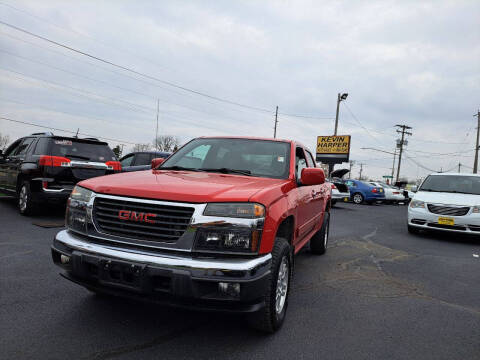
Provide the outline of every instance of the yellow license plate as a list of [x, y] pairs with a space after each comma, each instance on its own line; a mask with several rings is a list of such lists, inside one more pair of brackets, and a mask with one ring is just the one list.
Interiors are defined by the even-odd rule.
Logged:
[[344, 202], [348, 202], [349, 201], [349, 197], [345, 197], [344, 200]]
[[446, 217], [439, 217], [438, 219], [438, 223], [442, 225], [448, 225], [453, 226], [454, 224], [454, 218]]

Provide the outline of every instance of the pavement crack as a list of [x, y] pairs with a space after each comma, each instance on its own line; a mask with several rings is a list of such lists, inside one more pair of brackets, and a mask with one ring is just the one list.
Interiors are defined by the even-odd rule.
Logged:
[[191, 326], [173, 330], [156, 337], [146, 342], [130, 345], [122, 346], [108, 350], [105, 350], [91, 354], [83, 358], [86, 359], [98, 360], [111, 359], [123, 355], [147, 349], [163, 344], [183, 335], [186, 333], [193, 331], [207, 324], [205, 323], [198, 323]]

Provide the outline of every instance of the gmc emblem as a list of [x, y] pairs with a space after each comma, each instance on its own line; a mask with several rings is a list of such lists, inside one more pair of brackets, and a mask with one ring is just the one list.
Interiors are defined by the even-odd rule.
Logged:
[[128, 220], [140, 222], [155, 223], [155, 222], [156, 221], [151, 219], [154, 218], [158, 215], [157, 214], [151, 213], [147, 213], [139, 212], [124, 210], [120, 210], [118, 214], [118, 218], [121, 220]]

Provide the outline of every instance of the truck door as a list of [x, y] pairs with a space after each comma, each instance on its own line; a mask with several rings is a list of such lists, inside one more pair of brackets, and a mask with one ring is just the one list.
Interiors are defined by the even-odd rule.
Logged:
[[316, 208], [318, 202], [314, 202], [315, 198], [311, 192], [315, 190], [315, 186], [305, 186], [301, 184], [300, 179], [302, 170], [308, 166], [305, 153], [302, 147], [296, 147], [296, 160], [297, 200], [297, 231], [296, 244], [300, 243], [316, 226], [315, 219], [318, 217]]
[[[313, 198], [312, 201], [312, 206], [314, 214], [316, 221], [316, 225], [320, 226], [320, 221], [323, 217], [325, 206], [326, 197], [329, 185], [325, 184], [311, 186], [311, 193]], [[317, 167], [313, 156], [309, 150], [305, 149], [308, 167]]]

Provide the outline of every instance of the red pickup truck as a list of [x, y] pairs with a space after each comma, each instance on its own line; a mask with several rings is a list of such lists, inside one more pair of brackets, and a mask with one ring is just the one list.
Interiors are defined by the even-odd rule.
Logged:
[[82, 181], [74, 189], [68, 202], [66, 214], [66, 229], [56, 234], [52, 247], [53, 262], [63, 269], [62, 276], [96, 293], [133, 297], [167, 304], [213, 310], [246, 312], [253, 327], [269, 332], [277, 330], [284, 322], [294, 265], [294, 255], [309, 243], [312, 254], [323, 254], [327, 250], [331, 201], [331, 185], [325, 182], [324, 170], [317, 168], [312, 153], [298, 142], [257, 138], [203, 137], [192, 140], [167, 159], [153, 159], [151, 170], [110, 175]]

